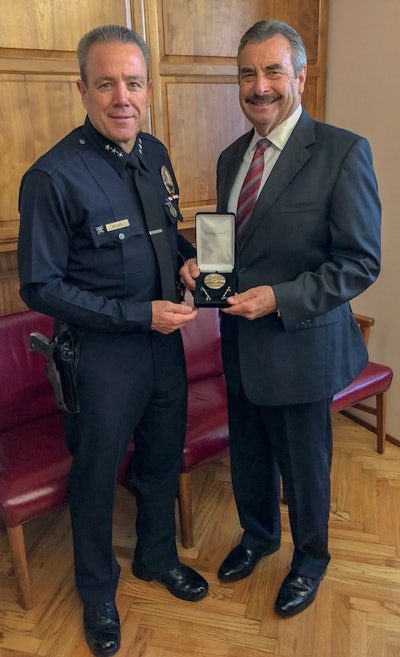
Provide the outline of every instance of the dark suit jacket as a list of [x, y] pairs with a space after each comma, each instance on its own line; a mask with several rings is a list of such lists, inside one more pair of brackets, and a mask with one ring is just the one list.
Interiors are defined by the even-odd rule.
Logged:
[[[367, 353], [348, 302], [363, 291], [377, 278], [380, 268], [380, 206], [369, 144], [365, 139], [350, 132], [313, 120], [304, 110], [260, 195], [248, 226], [242, 250], [235, 255], [238, 292], [260, 285], [272, 285], [282, 317], [275, 313], [253, 321], [222, 315], [221, 324], [223, 357], [228, 384], [235, 393], [242, 382], [250, 402], [263, 405], [285, 405], [314, 402], [329, 397], [350, 383], [366, 365]], [[219, 157], [217, 168], [218, 212], [226, 212], [231, 188], [252, 135], [252, 130], [230, 145]]]

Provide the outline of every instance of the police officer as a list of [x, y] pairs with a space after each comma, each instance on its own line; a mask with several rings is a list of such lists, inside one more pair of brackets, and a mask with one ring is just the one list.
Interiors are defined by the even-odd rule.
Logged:
[[61, 324], [80, 329], [79, 354], [77, 369], [77, 385], [80, 413], [65, 413], [66, 442], [73, 458], [70, 476], [70, 502], [74, 550], [76, 584], [84, 606], [84, 626], [87, 644], [95, 655], [113, 655], [120, 647], [120, 627], [115, 598], [120, 569], [112, 550], [112, 516], [117, 474], [133, 431], [135, 439], [132, 474], [137, 506], [137, 540], [132, 570], [142, 580], [159, 580], [177, 597], [195, 602], [206, 595], [208, 586], [203, 577], [177, 559], [174, 508], [186, 423], [186, 372], [180, 328], [195, 318], [198, 311], [177, 298], [178, 269], [195, 255], [193, 247], [177, 232], [179, 190], [167, 152], [161, 141], [140, 131], [146, 121], [151, 85], [149, 78], [149, 52], [146, 44], [136, 32], [119, 26], [103, 26], [93, 30], [81, 38], [78, 49], [81, 79], [76, 83], [87, 115], [84, 125], [72, 131], [34, 164], [23, 176], [20, 192], [19, 268], [22, 298], [29, 307], [55, 318], [55, 333]]

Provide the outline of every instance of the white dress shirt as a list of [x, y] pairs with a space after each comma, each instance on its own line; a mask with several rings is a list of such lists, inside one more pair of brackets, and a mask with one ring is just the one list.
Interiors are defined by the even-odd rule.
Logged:
[[[290, 117], [289, 117], [274, 129], [267, 137], [272, 145], [264, 151], [264, 170], [260, 186], [258, 192], [258, 196], [261, 191], [277, 160], [289, 138], [302, 113], [302, 108], [300, 104]], [[257, 142], [263, 137], [255, 131], [248, 148], [245, 153], [235, 181], [232, 188], [228, 204], [228, 211], [236, 214], [239, 195], [246, 175], [252, 160]]]

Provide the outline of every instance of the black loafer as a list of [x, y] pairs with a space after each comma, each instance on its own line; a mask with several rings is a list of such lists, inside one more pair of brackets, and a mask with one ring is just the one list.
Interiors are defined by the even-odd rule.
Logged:
[[120, 649], [120, 624], [118, 612], [114, 601], [97, 605], [87, 604], [84, 605], [84, 628], [86, 640], [91, 651], [95, 655], [100, 657], [113, 655]]
[[280, 546], [279, 544], [263, 552], [259, 552], [245, 547], [241, 544], [239, 544], [230, 552], [221, 565], [218, 571], [218, 578], [223, 581], [228, 582], [234, 582], [249, 576], [253, 571], [259, 560], [263, 557], [271, 554], [278, 550]]
[[188, 601], [198, 601], [205, 597], [208, 591], [208, 583], [201, 575], [191, 568], [185, 565], [180, 563], [173, 569], [160, 573], [148, 571], [135, 562], [132, 567], [132, 574], [141, 579], [147, 581], [155, 580], [165, 584], [169, 592], [176, 597]]
[[275, 612], [282, 617], [288, 617], [296, 615], [311, 605], [315, 598], [318, 590], [319, 585], [323, 577], [317, 578], [309, 578], [297, 575], [292, 570], [284, 580], [282, 584], [275, 603]]

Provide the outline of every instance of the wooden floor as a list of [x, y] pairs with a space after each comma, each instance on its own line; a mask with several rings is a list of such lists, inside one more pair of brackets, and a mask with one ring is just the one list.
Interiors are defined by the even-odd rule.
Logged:
[[[129, 574], [134, 543], [134, 499], [127, 490], [119, 488], [115, 514], [115, 550], [122, 568], [117, 600], [122, 626], [122, 644], [119, 657], [302, 657], [400, 657], [400, 449], [388, 443], [384, 456], [376, 453], [374, 435], [345, 417], [335, 415], [330, 532], [331, 562], [315, 603], [304, 612], [290, 619], [280, 619], [273, 612], [273, 604], [280, 585], [288, 570], [292, 549], [286, 508], [282, 507], [283, 531], [282, 547], [277, 553], [261, 561], [252, 575], [243, 581], [228, 585], [219, 583], [216, 574], [220, 562], [241, 537], [231, 488], [228, 458], [194, 472], [195, 548], [188, 550], [178, 548], [182, 560], [200, 571], [209, 580], [210, 594], [198, 604], [176, 600], [159, 584], [140, 581]], [[91, 657], [82, 634], [81, 606], [74, 588], [70, 527], [67, 508], [27, 524], [25, 529], [35, 608], [27, 612], [20, 608], [4, 528], [0, 529], [0, 657]]]

